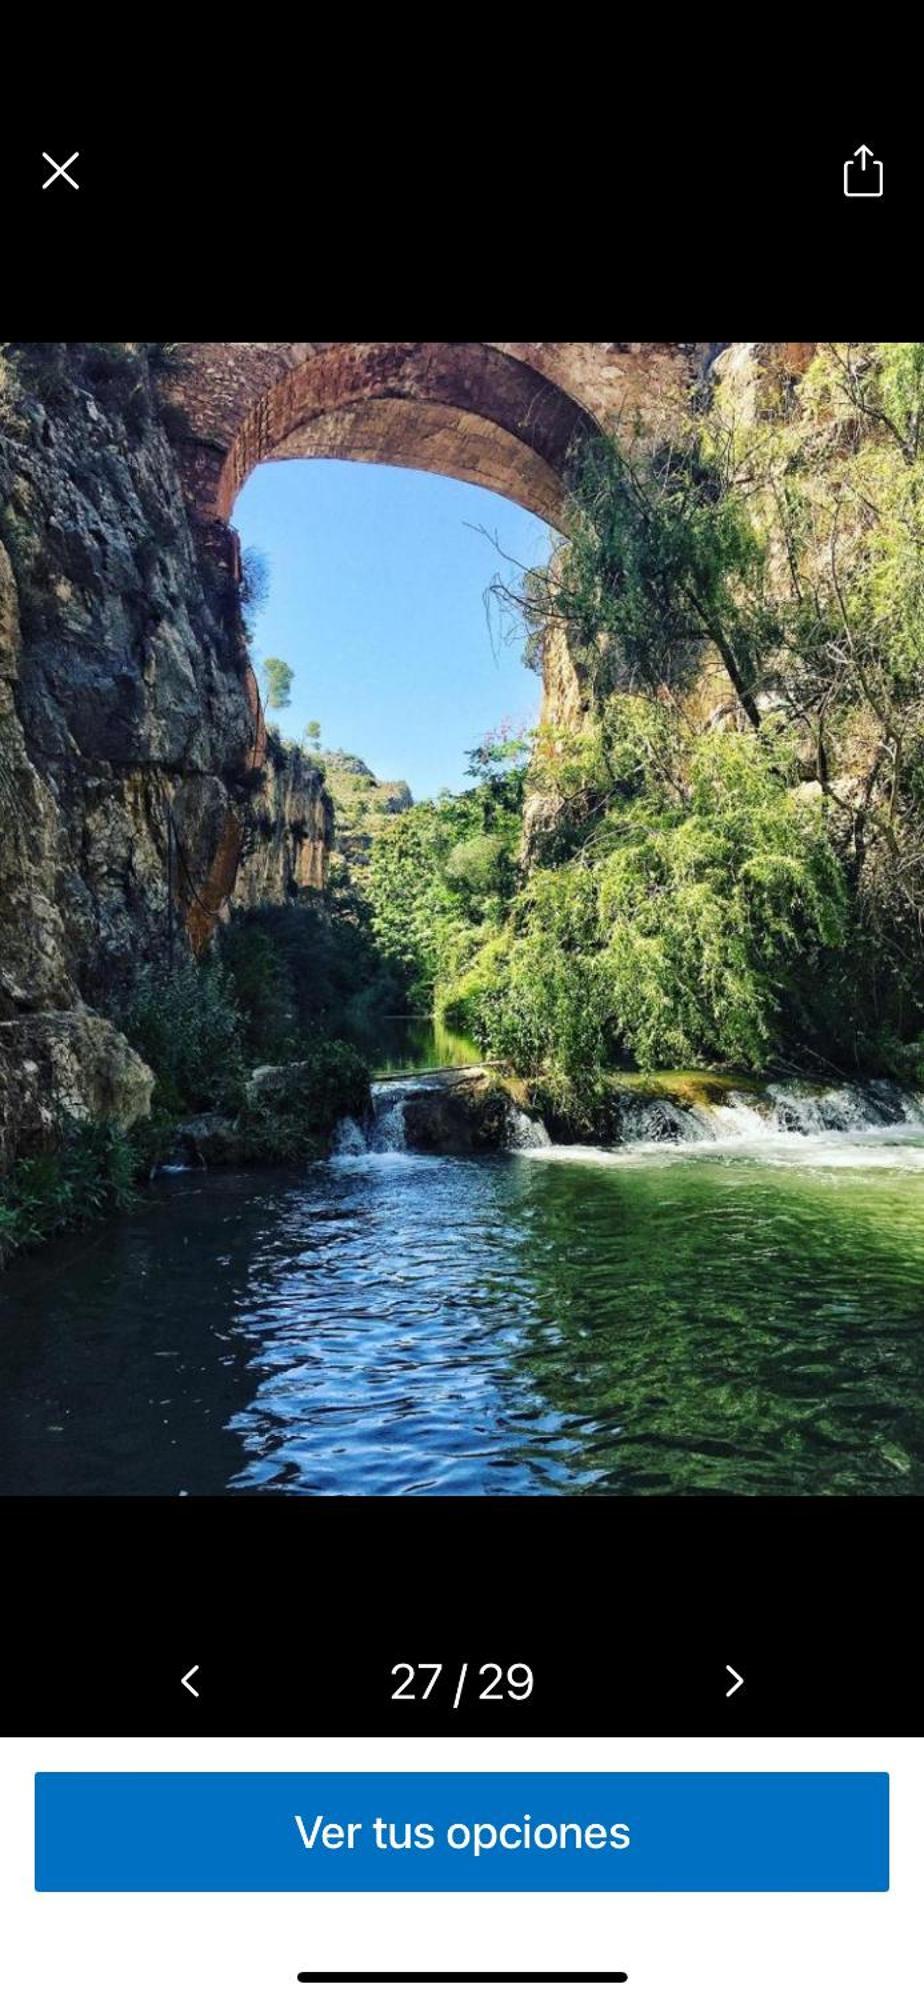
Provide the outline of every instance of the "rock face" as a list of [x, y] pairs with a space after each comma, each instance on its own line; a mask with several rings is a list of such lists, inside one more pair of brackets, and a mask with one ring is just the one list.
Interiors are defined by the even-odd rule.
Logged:
[[413, 803], [411, 790], [404, 780], [378, 780], [362, 759], [344, 751], [324, 752], [325, 783], [333, 801], [333, 848], [350, 870], [367, 865], [373, 836], [385, 822], [408, 809]]
[[68, 958], [63, 912], [57, 900], [58, 871], [62, 856], [62, 831], [53, 793], [30, 761], [14, 700], [20, 651], [18, 601], [9, 558], [0, 542], [0, 815], [3, 821], [0, 848], [0, 1019], [28, 1006], [70, 1006], [77, 995]]
[[[2, 1091], [6, 1154], [54, 1132], [58, 1102], [129, 1120], [135, 1100], [114, 1086], [112, 1065], [131, 1068], [123, 1038], [80, 1007], [112, 1009], [142, 966], [203, 945], [227, 906], [246, 847], [251, 855], [242, 899], [283, 895], [290, 884], [322, 881], [328, 810], [319, 779], [263, 770], [267, 745], [240, 618], [236, 539], [229, 530], [191, 527], [153, 358], [139, 346], [7, 346], [0, 351], [0, 1023], [6, 1024]], [[13, 1028], [43, 1018], [42, 1053]], [[108, 1072], [99, 1055], [102, 1031], [110, 1035]], [[36, 1067], [17, 1080], [17, 1063], [35, 1061]]]
[[321, 890], [326, 886], [328, 861], [333, 839], [334, 815], [333, 804], [319, 767], [296, 746], [283, 746], [271, 734], [260, 789], [253, 794], [250, 821], [234, 889], [234, 907], [255, 907], [263, 903], [280, 903], [306, 889]]
[[234, 786], [255, 743], [242, 637], [226, 614], [227, 580], [193, 545], [170, 443], [160, 421], [146, 358], [126, 350], [59, 354], [7, 352], [4, 419], [0, 431], [0, 585], [5, 601], [0, 669], [3, 791], [15, 817], [13, 846], [5, 844], [0, 887], [0, 1012], [42, 1008], [83, 998], [106, 1004], [142, 961], [161, 955], [169, 929], [192, 907], [217, 905], [231, 884], [245, 816]]
[[154, 1077], [113, 1024], [85, 1008], [68, 1012], [40, 1013], [0, 1022], [0, 1172], [20, 1153], [40, 1150], [51, 1142], [69, 1119], [112, 1120], [127, 1128], [149, 1113]]

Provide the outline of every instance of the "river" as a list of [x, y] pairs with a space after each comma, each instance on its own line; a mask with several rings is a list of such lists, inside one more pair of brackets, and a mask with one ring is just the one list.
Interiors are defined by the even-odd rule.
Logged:
[[625, 1145], [612, 1153], [551, 1146], [485, 1158], [431, 1158], [396, 1150], [348, 1152], [313, 1167], [159, 1181], [130, 1216], [18, 1260], [0, 1284], [0, 1491], [24, 1494], [201, 1494], [260, 1490], [315, 1494], [924, 1493], [924, 1125], [912, 1121], [872, 1131], [724, 1135], [705, 1142]]

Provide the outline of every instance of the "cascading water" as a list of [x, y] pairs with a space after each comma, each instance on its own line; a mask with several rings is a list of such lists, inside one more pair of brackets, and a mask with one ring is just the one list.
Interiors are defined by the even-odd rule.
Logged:
[[509, 1120], [510, 1137], [509, 1142], [510, 1149], [518, 1152], [549, 1148], [551, 1141], [545, 1125], [541, 1119], [530, 1116], [515, 1105], [511, 1105]]
[[724, 1100], [683, 1106], [670, 1099], [642, 1100], [624, 1110], [621, 1121], [622, 1143], [695, 1143], [727, 1141], [737, 1145], [762, 1145], [775, 1136], [790, 1135], [805, 1137], [823, 1133], [863, 1134], [894, 1126], [924, 1129], [924, 1096], [882, 1081], [822, 1087], [804, 1083], [772, 1084], [753, 1092], [729, 1090]]
[[[884, 1081], [823, 1086], [799, 1082], [775, 1083], [749, 1090], [729, 1087], [722, 1095], [721, 1079], [716, 1079], [714, 1097], [707, 1092], [685, 1102], [683, 1094], [656, 1096], [629, 1087], [619, 1091], [617, 1136], [605, 1149], [553, 1144], [543, 1122], [510, 1101], [505, 1152], [582, 1156], [592, 1149], [616, 1156], [637, 1150], [729, 1147], [735, 1151], [766, 1152], [766, 1148], [834, 1133], [858, 1139], [896, 1127], [895, 1137], [924, 1137], [924, 1096]], [[332, 1149], [334, 1157], [404, 1154], [409, 1150], [404, 1116], [410, 1096], [422, 1092], [445, 1093], [452, 1088], [452, 1072], [379, 1082], [373, 1085], [371, 1114], [361, 1123], [353, 1118], [343, 1119], [335, 1131]]]
[[803, 1159], [806, 1164], [872, 1166], [877, 1152], [893, 1164], [900, 1155], [909, 1166], [924, 1160], [924, 1095], [882, 1080], [828, 1086], [803, 1082], [723, 1089], [720, 1078], [708, 1078], [708, 1088], [685, 1092], [680, 1077], [676, 1094], [648, 1095], [640, 1088], [624, 1087], [617, 1094], [616, 1136], [608, 1145], [553, 1145], [547, 1158], [617, 1163], [708, 1154], [782, 1162]]
[[333, 1135], [332, 1152], [333, 1157], [355, 1157], [360, 1155], [402, 1153], [406, 1150], [404, 1111], [406, 1099], [410, 1092], [421, 1087], [415, 1080], [393, 1083], [375, 1083], [371, 1089], [372, 1112], [362, 1124], [349, 1117], [340, 1121]]
[[895, 1125], [920, 1125], [924, 1119], [924, 1094], [906, 1090], [885, 1080], [875, 1080], [862, 1084], [846, 1084], [821, 1090], [804, 1085], [769, 1085], [767, 1092], [779, 1130], [806, 1134], [818, 1131], [860, 1131]]
[[[332, 1157], [345, 1158], [374, 1154], [387, 1155], [408, 1152], [405, 1113], [409, 1098], [422, 1092], [446, 1094], [452, 1073], [444, 1071], [437, 1077], [420, 1076], [412, 1078], [375, 1082], [371, 1090], [371, 1113], [362, 1123], [350, 1117], [341, 1120], [332, 1138]], [[521, 1152], [550, 1147], [551, 1141], [542, 1120], [529, 1115], [511, 1101], [509, 1105], [507, 1143], [503, 1150]]]
[[368, 1136], [368, 1151], [375, 1153], [398, 1153], [406, 1151], [405, 1114], [405, 1099], [414, 1085], [396, 1085], [392, 1086], [372, 1086], [373, 1108], [371, 1126]]

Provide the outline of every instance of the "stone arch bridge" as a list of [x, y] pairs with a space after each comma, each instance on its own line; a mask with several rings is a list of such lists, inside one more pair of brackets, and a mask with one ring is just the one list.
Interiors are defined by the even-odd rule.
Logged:
[[556, 526], [562, 525], [569, 455], [580, 438], [623, 415], [647, 417], [683, 396], [712, 349], [653, 343], [622, 344], [342, 343], [237, 343], [180, 344], [175, 351], [179, 365], [170, 395], [183, 411], [188, 433], [181, 451], [187, 498], [194, 517], [202, 526], [228, 524], [237, 494], [255, 466], [268, 460], [311, 457], [365, 461], [428, 470], [490, 488]]
[[[721, 343], [268, 343], [176, 343], [176, 369], [166, 378], [166, 393], [182, 415], [174, 434], [185, 499], [201, 545], [213, 562], [240, 580], [240, 550], [230, 521], [237, 496], [255, 466], [268, 461], [302, 458], [354, 460], [430, 471], [491, 489], [559, 529], [564, 523], [572, 452], [584, 437], [638, 420], [647, 431], [666, 430], [717, 355], [732, 363], [740, 352], [749, 368], [802, 372], [812, 347], [724, 350]], [[235, 883], [241, 851], [240, 828], [229, 813], [207, 874], [185, 919], [196, 945], [205, 940]], [[546, 711], [570, 723], [580, 711], [581, 692], [562, 640], [546, 662]], [[243, 680], [254, 727], [250, 763], [258, 769], [266, 760], [267, 742], [255, 674], [247, 665]], [[318, 843], [301, 845], [294, 878], [307, 884], [323, 878]]]

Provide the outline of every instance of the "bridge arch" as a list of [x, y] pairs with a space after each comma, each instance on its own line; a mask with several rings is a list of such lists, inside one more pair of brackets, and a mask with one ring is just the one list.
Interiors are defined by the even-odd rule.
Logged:
[[[675, 344], [321, 343], [177, 343], [172, 350], [177, 366], [162, 379], [179, 420], [171, 427], [186, 501], [199, 544], [213, 566], [240, 581], [240, 548], [230, 522], [236, 498], [252, 470], [265, 461], [307, 457], [361, 461], [426, 470], [492, 489], [557, 528], [564, 525], [571, 454], [580, 441], [627, 416], [645, 419], [686, 395], [700, 349]], [[243, 848], [241, 815], [229, 808], [222, 821], [213, 862], [185, 917], [196, 950], [207, 940], [233, 889]], [[257, 771], [267, 760], [267, 736], [254, 668], [242, 659], [242, 681], [253, 724], [246, 765]]]
[[351, 459], [428, 470], [492, 489], [560, 528], [564, 517], [569, 459], [578, 442], [598, 430], [597, 417], [571, 389], [522, 357], [494, 345], [475, 343], [339, 343], [306, 348], [295, 345], [228, 343], [183, 346], [173, 397], [182, 409], [189, 429], [183, 448], [185, 485], [195, 515], [203, 522], [228, 523], [238, 492], [258, 463], [291, 458]]

